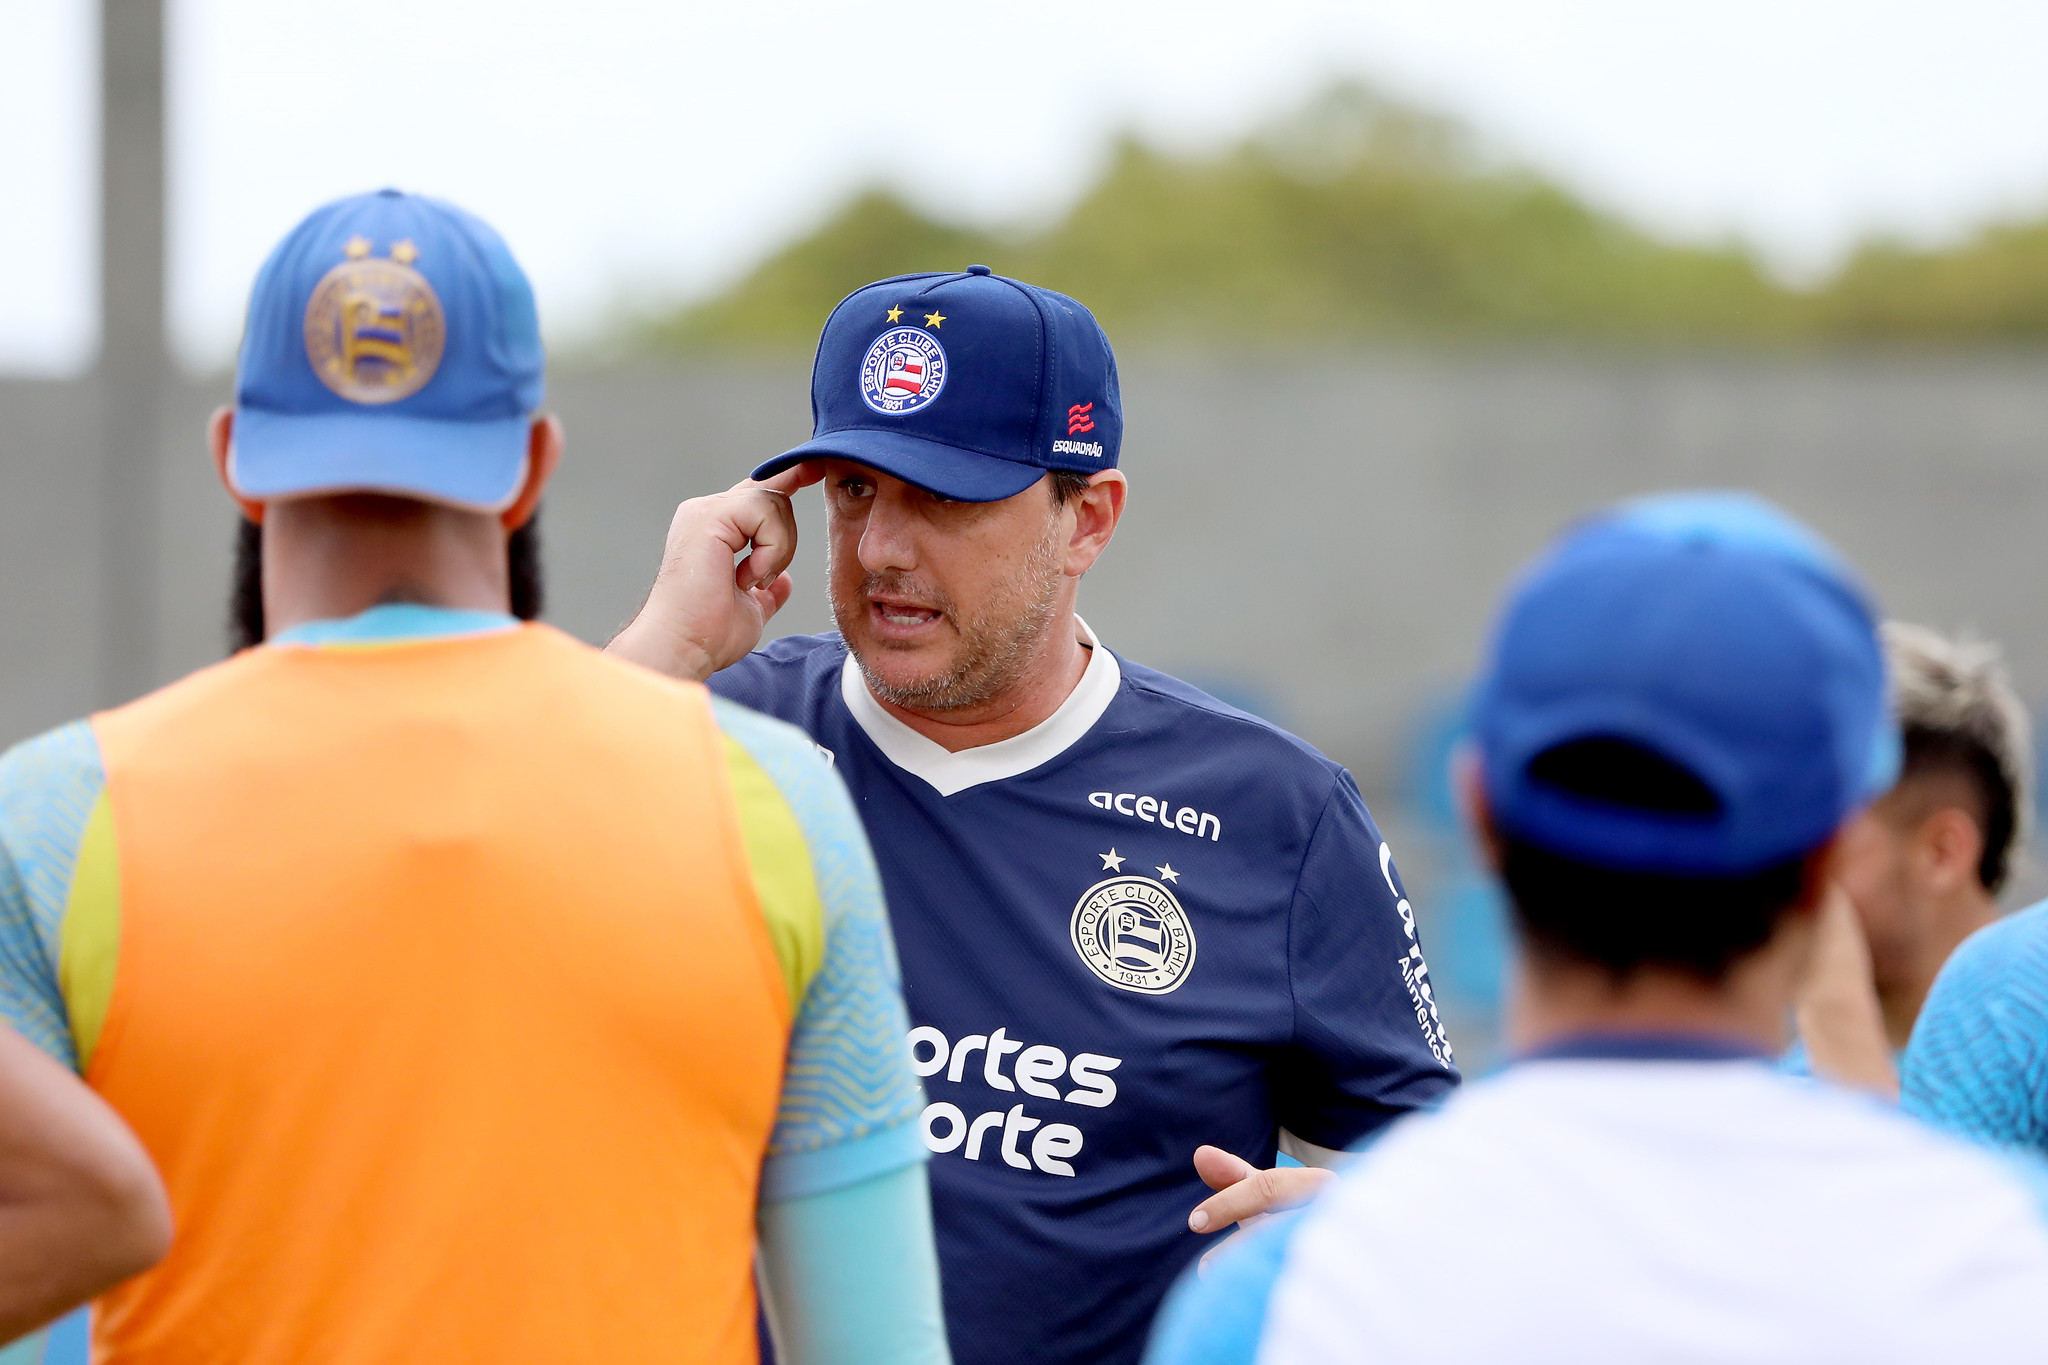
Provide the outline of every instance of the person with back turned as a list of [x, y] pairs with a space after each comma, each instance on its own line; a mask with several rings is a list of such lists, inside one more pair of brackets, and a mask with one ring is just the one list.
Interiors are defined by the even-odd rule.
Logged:
[[2048, 1333], [2048, 1184], [2039, 1165], [2004, 1161], [1946, 1137], [1855, 1091], [1785, 1074], [1775, 1064], [1827, 881], [1838, 870], [1845, 821], [1894, 784], [1900, 745], [1872, 613], [1853, 575], [1811, 532], [1752, 497], [1693, 494], [1645, 499], [1599, 515], [1566, 536], [1520, 578], [1498, 623], [1477, 689], [1467, 803], [1507, 889], [1521, 953], [1508, 1027], [1518, 1058], [1502, 1073], [1392, 1127], [1308, 1210], [1261, 1227], [1175, 1295], [1149, 1353], [1150, 1365], [1462, 1365], [1466, 1362], [1969, 1362], [1986, 1365], [2039, 1361]]
[[756, 1243], [770, 1318], [790, 1365], [945, 1361], [917, 1120], [923, 1100], [905, 1057], [891, 941], [867, 847], [841, 785], [797, 732], [515, 617], [509, 538], [531, 518], [562, 451], [560, 425], [540, 414], [542, 357], [529, 285], [500, 238], [478, 219], [437, 201], [387, 191], [328, 204], [295, 228], [264, 265], [253, 292], [232, 407], [215, 414], [209, 437], [223, 483], [260, 534], [263, 643], [135, 702], [22, 744], [0, 762], [0, 840], [17, 872], [0, 883], [0, 1008], [51, 1055], [74, 1067], [133, 1128], [164, 1177], [178, 1232], [163, 1263], [96, 1300], [94, 1360], [119, 1363], [672, 1362], [738, 1365], [756, 1358]]

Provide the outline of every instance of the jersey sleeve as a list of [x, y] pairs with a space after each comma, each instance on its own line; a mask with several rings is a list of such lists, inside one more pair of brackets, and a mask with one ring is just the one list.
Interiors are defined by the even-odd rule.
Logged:
[[[792, 728], [722, 700], [714, 703], [720, 727], [773, 789], [774, 803], [748, 796], [746, 773], [735, 771], [756, 883], [796, 1009], [781, 1102], [763, 1174], [762, 1200], [771, 1201], [822, 1193], [922, 1162], [928, 1156], [916, 1123], [924, 1102], [905, 1044], [908, 1028], [895, 953], [873, 856], [846, 789], [809, 739]], [[788, 836], [774, 837], [778, 823]]]
[[1459, 1078], [1440, 1022], [1414, 919], [1388, 850], [1349, 774], [1341, 774], [1326, 802], [1304, 855], [1290, 914], [1288, 956], [1294, 1023], [1291, 1043], [1277, 1063], [1273, 1089], [1279, 1125], [1296, 1138], [1323, 1148], [1346, 1149], [1404, 1112], [1436, 1102]]
[[819, 680], [814, 674], [825, 669], [834, 680], [838, 675], [828, 667], [831, 660], [844, 660], [843, 650], [831, 648], [837, 638], [814, 636], [784, 636], [766, 643], [708, 678], [705, 685], [714, 695], [803, 728], [806, 723], [807, 702], [813, 697]]
[[77, 1070], [79, 1063], [60, 973], [65, 917], [87, 824], [105, 789], [104, 769], [90, 724], [81, 720], [19, 744], [0, 758], [0, 1018], [62, 1064]]
[[1910, 1113], [1960, 1135], [1997, 1146], [2048, 1150], [2048, 901], [1979, 931], [1957, 949], [1936, 979], [1910, 1038], [1902, 1068], [1902, 1106]]
[[761, 712], [770, 712], [774, 669], [766, 653], [757, 649], [706, 679], [706, 686], [718, 697]]

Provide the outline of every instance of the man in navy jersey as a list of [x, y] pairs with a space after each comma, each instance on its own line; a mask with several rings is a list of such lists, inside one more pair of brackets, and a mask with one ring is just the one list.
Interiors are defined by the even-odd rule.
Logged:
[[[754, 470], [755, 481], [679, 508], [654, 592], [612, 649], [804, 728], [851, 788], [875, 847], [901, 953], [913, 1060], [928, 1092], [923, 1117], [953, 1354], [977, 1365], [1135, 1362], [1160, 1298], [1212, 1229], [1299, 1197], [1325, 1173], [1272, 1171], [1278, 1149], [1318, 1166], [1402, 1114], [1438, 1099], [1458, 1080], [1391, 855], [1348, 773], [1298, 739], [1166, 676], [1115, 656], [1074, 612], [1079, 580], [1107, 547], [1126, 502], [1117, 371], [1106, 337], [1081, 304], [979, 267], [882, 281], [848, 296], [826, 322], [813, 377], [814, 439]], [[748, 654], [790, 591], [791, 492], [821, 482], [828, 507], [827, 578], [838, 634], [784, 638]]]

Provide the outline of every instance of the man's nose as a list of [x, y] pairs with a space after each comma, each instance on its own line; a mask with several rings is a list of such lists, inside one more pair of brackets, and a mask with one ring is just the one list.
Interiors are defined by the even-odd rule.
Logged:
[[858, 556], [863, 569], [870, 573], [911, 570], [917, 565], [911, 520], [900, 500], [879, 492], [872, 500], [859, 543]]

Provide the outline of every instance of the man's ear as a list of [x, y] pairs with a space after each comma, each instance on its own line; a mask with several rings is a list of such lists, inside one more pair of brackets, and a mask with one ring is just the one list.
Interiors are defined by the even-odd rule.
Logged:
[[1090, 475], [1088, 488], [1067, 504], [1074, 514], [1074, 529], [1066, 550], [1064, 570], [1070, 576], [1079, 577], [1089, 569], [1108, 545], [1126, 504], [1129, 483], [1121, 470], [1109, 469]]
[[1976, 881], [1985, 843], [1983, 834], [1975, 819], [1967, 812], [1955, 806], [1944, 806], [1930, 813], [1913, 836], [1913, 855], [1922, 873], [1938, 892], [1948, 893], [1965, 884]]
[[563, 448], [563, 428], [558, 418], [551, 414], [542, 414], [534, 419], [530, 429], [526, 479], [517, 498], [500, 516], [505, 531], [516, 531], [531, 519], [538, 507], [545, 486], [558, 467]]
[[248, 499], [236, 492], [229, 477], [229, 463], [232, 446], [232, 432], [235, 410], [230, 406], [220, 406], [212, 413], [207, 422], [207, 439], [217, 474], [223, 486], [240, 509], [243, 516], [253, 523], [262, 524], [265, 503]]

